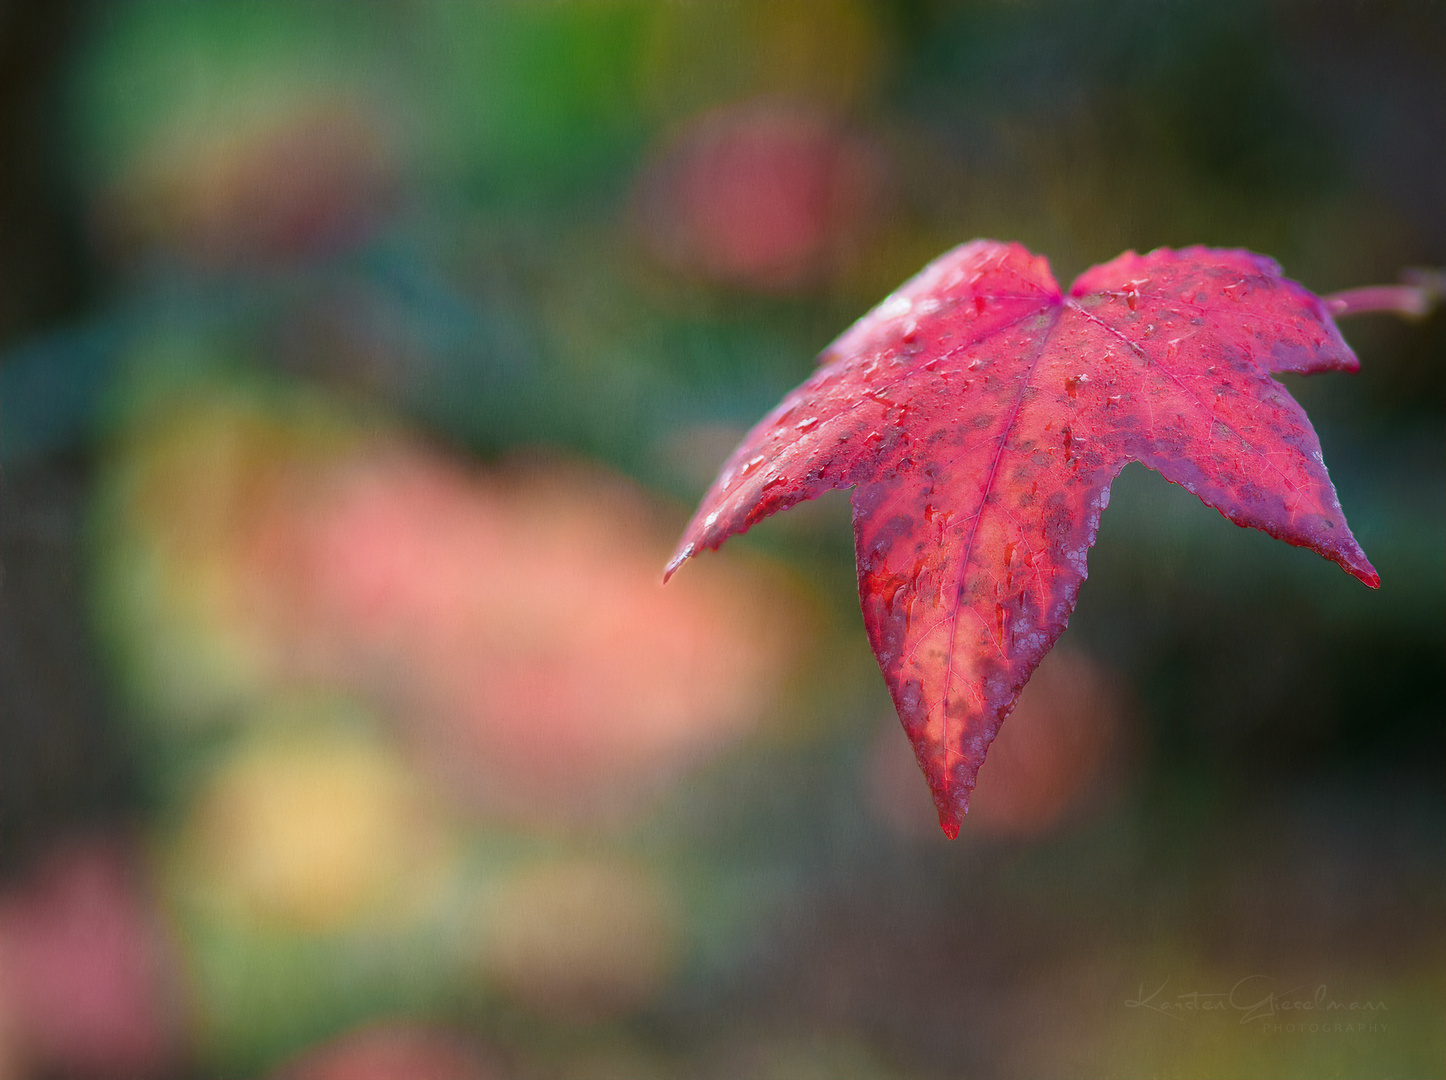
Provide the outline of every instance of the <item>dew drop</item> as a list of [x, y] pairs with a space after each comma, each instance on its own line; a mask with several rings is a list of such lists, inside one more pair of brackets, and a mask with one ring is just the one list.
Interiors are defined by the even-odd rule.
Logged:
[[879, 306], [877, 313], [881, 318], [889, 319], [908, 314], [912, 307], [912, 302], [906, 297], [897, 294], [893, 294], [886, 298]]
[[796, 430], [803, 432], [809, 431], [816, 427], [820, 422], [817, 417], [810, 417], [798, 422], [795, 426]]

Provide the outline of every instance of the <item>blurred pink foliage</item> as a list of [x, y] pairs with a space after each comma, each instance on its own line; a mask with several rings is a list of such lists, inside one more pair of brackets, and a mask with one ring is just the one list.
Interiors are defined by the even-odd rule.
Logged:
[[302, 410], [286, 415], [240, 398], [188, 399], [151, 418], [132, 443], [115, 502], [126, 555], [106, 571], [116, 605], [109, 615], [152, 708], [187, 724], [264, 707], [265, 701], [298, 689], [353, 694], [393, 721], [404, 742], [473, 809], [533, 823], [611, 820], [640, 810], [685, 770], [743, 735], [767, 714], [808, 637], [807, 605], [792, 578], [762, 558], [721, 559], [665, 590], [658, 571], [676, 520], [637, 486], [600, 468], [555, 462], [509, 462], [485, 469], [464, 464], [399, 433], [380, 434]]
[[106, 840], [86, 840], [53, 849], [29, 875], [0, 896], [0, 1026], [23, 1062], [34, 1066], [98, 1076], [154, 1074], [175, 1060], [182, 1045], [178, 973], [172, 951], [147, 894], [136, 859], [119, 843]]
[[295, 677], [318, 677], [362, 689], [387, 705], [470, 803], [535, 819], [587, 819], [627, 807], [692, 761], [743, 733], [766, 710], [796, 649], [799, 627], [792, 590], [777, 572], [733, 563], [675, 593], [663, 589], [655, 568], [668, 536], [653, 506], [632, 486], [598, 470], [552, 464], [476, 473], [414, 448], [391, 446], [292, 474], [254, 519], [242, 571], [255, 616], [282, 645], [279, 658]]
[[779, 101], [762, 101], [715, 110], [699, 117], [668, 143], [641, 177], [635, 195], [638, 219], [646, 246], [664, 265], [702, 279], [765, 292], [805, 287], [831, 275], [875, 221], [883, 191], [881, 158], [867, 142], [818, 109]]

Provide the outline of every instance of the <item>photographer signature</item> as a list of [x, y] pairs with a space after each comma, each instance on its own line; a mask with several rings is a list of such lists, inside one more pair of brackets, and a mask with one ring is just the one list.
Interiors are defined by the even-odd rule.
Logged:
[[1179, 1018], [1189, 1014], [1208, 1012], [1238, 1012], [1240, 1024], [1271, 1018], [1282, 1012], [1355, 1013], [1375, 1013], [1387, 1011], [1384, 1002], [1360, 1001], [1341, 1002], [1330, 997], [1324, 983], [1309, 987], [1302, 985], [1282, 993], [1270, 989], [1268, 976], [1243, 977], [1226, 992], [1191, 992], [1166, 995], [1167, 980], [1149, 995], [1145, 996], [1145, 985], [1141, 984], [1138, 996], [1125, 1002], [1127, 1008], [1144, 1009]]

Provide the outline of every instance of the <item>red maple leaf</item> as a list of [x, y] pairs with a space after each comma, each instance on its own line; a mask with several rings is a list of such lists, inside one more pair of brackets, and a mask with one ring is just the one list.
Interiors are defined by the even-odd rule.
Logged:
[[[1143, 462], [1237, 523], [1318, 552], [1373, 588], [1380, 580], [1351, 534], [1323, 463], [1319, 442], [1304, 412], [1272, 374], [1358, 369], [1322, 300], [1283, 276], [1274, 261], [1245, 251], [1200, 248], [1126, 255], [1087, 271], [1063, 294], [1044, 260], [1016, 244], [979, 240], [945, 253], [825, 349], [819, 369], [748, 433], [705, 496], [666, 571], [780, 510], [834, 488], [851, 487], [860, 597], [869, 639], [931, 789], [945, 834], [956, 836], [986, 750], [1030, 675], [1067, 625], [1113, 479], [1128, 461]], [[1349, 294], [1331, 304], [1337, 313], [1391, 306], [1380, 297]]]

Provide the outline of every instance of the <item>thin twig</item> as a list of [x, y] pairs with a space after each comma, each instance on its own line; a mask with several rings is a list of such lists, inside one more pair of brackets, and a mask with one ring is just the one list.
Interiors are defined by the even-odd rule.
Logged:
[[1386, 312], [1414, 318], [1419, 318], [1429, 313], [1446, 291], [1446, 274], [1439, 270], [1423, 270], [1410, 270], [1403, 276], [1410, 284], [1365, 287], [1340, 291], [1322, 298], [1332, 316], [1339, 317], [1375, 312]]

